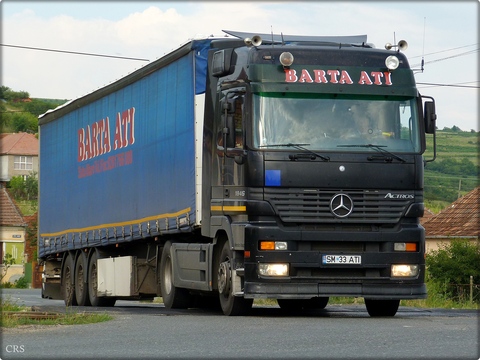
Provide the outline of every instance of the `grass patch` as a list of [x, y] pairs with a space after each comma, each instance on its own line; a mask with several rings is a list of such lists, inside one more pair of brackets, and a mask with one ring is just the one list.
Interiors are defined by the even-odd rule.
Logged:
[[[96, 323], [108, 321], [113, 319], [113, 316], [106, 313], [92, 313], [72, 311], [69, 307], [65, 313], [49, 313], [52, 318], [35, 318], [35, 316], [22, 316], [25, 315], [29, 315], [33, 313], [28, 307], [18, 305], [8, 299], [1, 299], [1, 307], [2, 315], [0, 321], [0, 327], [11, 328], [23, 325], [76, 325]], [[42, 312], [37, 313], [42, 314]]]

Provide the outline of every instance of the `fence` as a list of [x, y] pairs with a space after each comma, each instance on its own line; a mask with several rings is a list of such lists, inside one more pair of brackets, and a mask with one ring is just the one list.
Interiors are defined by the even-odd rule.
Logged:
[[470, 276], [470, 284], [445, 284], [445, 295], [450, 299], [457, 302], [468, 302], [472, 304], [475, 303], [480, 303], [480, 284], [474, 284], [473, 280], [473, 276]]

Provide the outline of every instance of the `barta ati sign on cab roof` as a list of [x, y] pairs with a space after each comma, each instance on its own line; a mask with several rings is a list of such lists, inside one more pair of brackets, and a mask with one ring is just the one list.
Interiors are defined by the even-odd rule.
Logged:
[[301, 69], [301, 74], [297, 74], [297, 71], [293, 69], [285, 69], [285, 81], [288, 83], [293, 83], [297, 82], [302, 83], [317, 83], [348, 84], [354, 84], [354, 82], [361, 85], [392, 85], [391, 73], [387, 71], [383, 72], [379, 71], [373, 71], [369, 73], [365, 71], [361, 71], [359, 79], [353, 79], [346, 70], [313, 70], [310, 72], [306, 69]]

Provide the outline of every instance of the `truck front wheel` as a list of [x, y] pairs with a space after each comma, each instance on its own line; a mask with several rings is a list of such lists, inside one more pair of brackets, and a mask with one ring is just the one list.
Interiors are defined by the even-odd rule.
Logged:
[[167, 308], [180, 309], [184, 309], [188, 308], [190, 297], [187, 289], [179, 288], [173, 284], [173, 265], [171, 253], [171, 243], [169, 240], [165, 245], [162, 252], [160, 264], [160, 282], [161, 293], [165, 307]]
[[226, 241], [221, 251], [219, 264], [217, 272], [218, 282], [218, 287], [220, 303], [223, 313], [228, 316], [237, 316], [246, 314], [251, 308], [254, 299], [246, 299], [242, 297], [237, 297], [233, 295], [232, 282], [232, 267], [231, 267], [233, 256], [233, 252], [230, 248], [228, 240]]
[[368, 312], [371, 317], [390, 317], [395, 316], [399, 306], [400, 300], [383, 300], [365, 299], [366, 308]]

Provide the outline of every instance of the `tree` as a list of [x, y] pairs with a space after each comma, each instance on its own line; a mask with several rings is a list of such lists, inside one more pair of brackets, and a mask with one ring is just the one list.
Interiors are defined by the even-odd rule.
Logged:
[[32, 114], [24, 112], [26, 113], [15, 113], [12, 118], [12, 125], [14, 132], [27, 132], [38, 133], [38, 120], [36, 116]]
[[[450, 244], [442, 246], [440, 249], [426, 255], [426, 263], [428, 268], [429, 278], [434, 282], [441, 286], [448, 284], [452, 284], [459, 285], [468, 284], [471, 276], [475, 279], [480, 279], [480, 246], [479, 242], [473, 243], [467, 240], [460, 240], [452, 240]], [[460, 291], [458, 287], [449, 287], [445, 289], [446, 297], [454, 298], [458, 297]]]
[[4, 266], [1, 274], [0, 275], [0, 283], [6, 275], [9, 267], [15, 264], [15, 258], [13, 258], [12, 254], [6, 253], [3, 259], [3, 264]]
[[21, 200], [24, 196], [24, 189], [25, 185], [24, 184], [24, 180], [22, 176], [13, 176], [10, 180], [8, 186], [13, 197], [13, 198]]
[[2, 98], [8, 101], [12, 101], [22, 99], [28, 99], [30, 96], [28, 92], [24, 91], [14, 91], [10, 89], [7, 87], [3, 87], [2, 90], [2, 95], [1, 93]]
[[10, 181], [9, 184], [10, 191], [16, 200], [36, 200], [38, 197], [38, 183], [37, 172], [33, 171], [32, 170], [25, 180], [22, 176], [13, 176]]
[[6, 99], [5, 94], [6, 93], [12, 90], [9, 87], [5, 86], [0, 86], [0, 99]]

